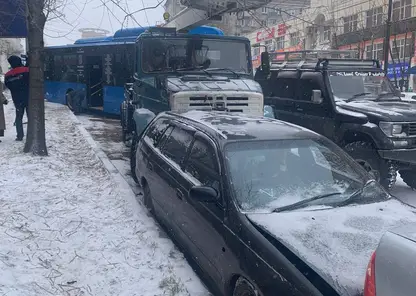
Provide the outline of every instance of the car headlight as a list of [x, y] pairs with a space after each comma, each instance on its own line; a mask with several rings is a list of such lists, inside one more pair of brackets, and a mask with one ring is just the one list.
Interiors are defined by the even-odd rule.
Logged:
[[380, 129], [389, 137], [406, 137], [407, 135], [404, 131], [403, 124], [398, 123], [386, 122], [380, 122], [379, 125]]

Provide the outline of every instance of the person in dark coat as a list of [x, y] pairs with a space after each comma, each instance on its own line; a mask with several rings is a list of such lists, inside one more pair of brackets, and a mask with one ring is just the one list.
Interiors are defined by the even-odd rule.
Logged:
[[26, 109], [26, 113], [27, 115], [27, 110], [29, 98], [29, 68], [23, 65], [21, 58], [13, 55], [8, 58], [8, 61], [12, 69], [5, 74], [5, 83], [6, 87], [10, 90], [12, 97], [16, 110], [16, 118], [15, 123], [17, 134], [16, 141], [22, 141], [24, 136], [23, 125], [23, 117]]

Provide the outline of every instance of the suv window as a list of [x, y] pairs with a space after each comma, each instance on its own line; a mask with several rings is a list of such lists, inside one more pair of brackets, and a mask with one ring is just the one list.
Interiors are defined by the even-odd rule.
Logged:
[[158, 143], [167, 128], [169, 123], [168, 119], [164, 118], [161, 118], [156, 120], [148, 130], [146, 134], [146, 137], [147, 135], [155, 147]]
[[213, 187], [219, 191], [220, 189], [219, 179], [220, 181], [218, 164], [214, 148], [206, 141], [202, 139], [197, 138], [194, 143], [186, 165], [185, 171], [196, 179], [204, 185]]
[[290, 99], [295, 99], [296, 95], [297, 85], [298, 79], [296, 78], [288, 78], [284, 77], [280, 78], [278, 77], [275, 82], [271, 88], [271, 93], [272, 91], [273, 96], [281, 98]]
[[161, 150], [163, 154], [178, 164], [180, 164], [186, 155], [187, 151], [193, 140], [193, 135], [179, 127], [175, 126], [169, 136], [166, 140]]
[[321, 90], [323, 96], [324, 93], [319, 82], [319, 79], [318, 75], [310, 75], [313, 73], [304, 73], [301, 78], [299, 88], [300, 86], [299, 100], [307, 101], [311, 101], [312, 95], [312, 91], [315, 90]]

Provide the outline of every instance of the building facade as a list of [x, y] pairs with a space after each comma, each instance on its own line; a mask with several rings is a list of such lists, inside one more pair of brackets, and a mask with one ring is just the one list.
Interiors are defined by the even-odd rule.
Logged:
[[[287, 20], [296, 15], [300, 14], [304, 8], [310, 6], [310, 0], [293, 0], [289, 1], [283, 0], [275, 0], [266, 6], [255, 10], [238, 13], [229, 13], [222, 16], [222, 21], [214, 21], [208, 24], [209, 25], [218, 27], [223, 30], [226, 35], [242, 36], [259, 29], [264, 28], [271, 27]], [[180, 0], [167, 0], [165, 4], [165, 11], [174, 16], [186, 7], [181, 4]]]
[[[387, 0], [353, 0], [349, 1], [337, 0], [312, 0], [308, 8], [303, 9], [301, 13], [293, 16], [275, 25], [252, 31], [246, 35], [254, 45], [262, 45], [258, 47], [253, 47], [253, 63], [256, 68], [260, 65], [260, 54], [267, 47], [269, 52], [276, 52], [310, 49], [331, 49], [354, 50], [360, 58], [378, 59], [382, 61], [384, 56], [383, 45], [386, 30]], [[388, 70], [388, 77], [396, 83], [411, 87], [415, 84], [412, 77], [406, 74], [407, 70], [415, 64], [416, 0], [393, 0], [393, 9]]]

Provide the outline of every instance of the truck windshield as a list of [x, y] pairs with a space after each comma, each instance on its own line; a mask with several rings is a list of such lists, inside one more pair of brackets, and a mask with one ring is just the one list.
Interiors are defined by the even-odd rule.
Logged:
[[388, 95], [397, 99], [395, 96], [395, 90], [392, 84], [384, 74], [379, 72], [329, 72], [329, 78], [332, 90], [335, 100], [352, 100], [356, 98], [361, 98], [376, 99], [381, 96]]
[[142, 44], [141, 58], [142, 70], [147, 73], [152, 72], [166, 72], [187, 71], [212, 68], [214, 72], [216, 67], [219, 72], [234, 73], [232, 72], [243, 73], [250, 73], [249, 60], [249, 46], [243, 41], [203, 39], [194, 37], [188, 38], [149, 38], [143, 39]]

